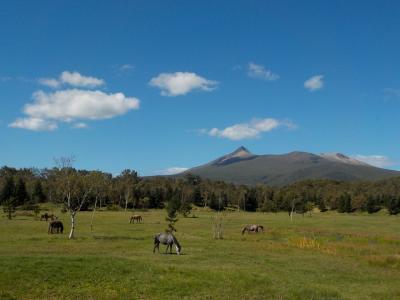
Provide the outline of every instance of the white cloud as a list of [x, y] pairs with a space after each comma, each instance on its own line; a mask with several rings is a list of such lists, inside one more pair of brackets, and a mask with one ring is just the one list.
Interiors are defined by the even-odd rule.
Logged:
[[186, 72], [177, 72], [175, 73], [162, 73], [155, 77], [150, 80], [149, 84], [152, 86], [157, 87], [161, 89], [161, 95], [166, 96], [173, 96], [184, 95], [188, 93], [193, 90], [198, 89], [205, 91], [209, 91], [214, 90], [218, 82], [211, 80], [206, 79], [194, 73]]
[[126, 71], [133, 70], [134, 68], [134, 66], [130, 64], [124, 64], [120, 66], [119, 69], [121, 71]]
[[273, 81], [279, 79], [279, 75], [278, 75], [267, 69], [266, 70], [264, 66], [250, 62], [247, 67], [247, 73], [249, 77], [260, 79], [268, 81]]
[[57, 123], [52, 121], [48, 121], [43, 119], [37, 118], [33, 118], [29, 117], [27, 118], [20, 118], [16, 119], [13, 123], [9, 124], [9, 127], [24, 129], [26, 129], [36, 131], [51, 131], [57, 129]]
[[57, 88], [61, 86], [61, 82], [59, 80], [52, 78], [41, 78], [37, 81], [42, 85], [44, 85], [53, 88]]
[[324, 76], [322, 75], [315, 75], [304, 82], [304, 86], [305, 88], [311, 90], [309, 91], [314, 91], [322, 88], [324, 84], [323, 79]]
[[74, 124], [73, 123], [72, 128], [77, 129], [83, 129], [88, 127], [89, 126], [85, 123], [83, 122], [79, 122]]
[[232, 140], [252, 139], [260, 137], [261, 133], [270, 131], [279, 127], [284, 127], [293, 129], [298, 127], [289, 120], [279, 120], [271, 118], [266, 118], [264, 119], [254, 119], [247, 123], [241, 123], [230, 126], [223, 129], [213, 128], [206, 131], [202, 130], [199, 132], [203, 133], [206, 132], [209, 136], [213, 136], [222, 138], [226, 138]]
[[187, 170], [188, 170], [188, 168], [182, 167], [172, 167], [162, 170], [155, 171], [154, 173], [160, 175], [171, 175], [181, 173]]
[[[13, 127], [37, 130], [45, 130], [46, 126], [42, 125], [47, 123], [62, 122], [70, 122], [78, 120], [94, 120], [107, 119], [124, 114], [131, 110], [138, 109], [140, 103], [138, 99], [131, 97], [126, 97], [123, 93], [107, 94], [101, 91], [94, 91], [75, 89], [70, 89], [48, 93], [42, 91], [38, 91], [33, 94], [33, 103], [26, 104], [23, 110], [28, 118], [20, 119], [9, 125]], [[24, 123], [20, 122], [25, 119]]]
[[387, 156], [379, 155], [372, 155], [366, 156], [368, 155], [362, 155], [358, 154], [351, 157], [355, 159], [366, 163], [368, 163], [367, 164], [382, 168], [391, 166], [395, 165], [395, 162], [394, 162], [389, 158]]
[[92, 88], [104, 85], [105, 81], [104, 80], [89, 76], [84, 76], [77, 72], [64, 71], [60, 75], [58, 79], [52, 78], [40, 78], [38, 81], [40, 84], [48, 86], [52, 88], [57, 88], [63, 85], [68, 85], [76, 87], [81, 87]]
[[88, 76], [84, 76], [77, 72], [73, 72], [65, 71], [61, 73], [60, 78], [61, 82], [65, 84], [68, 84], [72, 86], [81, 87], [91, 87], [91, 88], [103, 85], [105, 83], [104, 80], [93, 77]]

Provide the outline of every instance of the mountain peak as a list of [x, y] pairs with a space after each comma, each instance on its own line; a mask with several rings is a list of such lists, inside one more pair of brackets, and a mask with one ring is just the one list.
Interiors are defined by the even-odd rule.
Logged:
[[341, 153], [321, 153], [320, 156], [326, 159], [333, 161], [339, 161], [343, 163], [355, 165], [368, 165], [368, 164], [347, 156]]
[[255, 157], [248, 149], [243, 146], [241, 146], [238, 148], [233, 152], [223, 156], [212, 162], [213, 164], [218, 165], [224, 165], [239, 161], [239, 160], [243, 160]]
[[246, 147], [242, 146], [239, 147], [233, 152], [230, 154], [235, 154], [243, 152], [243, 153], [252, 154]]

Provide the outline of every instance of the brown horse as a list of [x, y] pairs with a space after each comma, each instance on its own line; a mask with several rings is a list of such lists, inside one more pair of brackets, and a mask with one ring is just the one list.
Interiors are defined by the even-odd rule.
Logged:
[[47, 222], [50, 219], [52, 221], [58, 218], [53, 215], [55, 214], [51, 214], [45, 213], [41, 215], [40, 219], [41, 221], [44, 220]]
[[135, 223], [135, 221], [138, 223], [142, 221], [142, 217], [139, 215], [134, 215], [130, 218], [130, 222], [128, 223]]
[[59, 233], [63, 234], [63, 229], [64, 229], [62, 221], [56, 220], [49, 223], [48, 231], [48, 234]]
[[242, 235], [247, 231], [248, 233], [253, 232], [257, 233], [260, 232], [264, 232], [264, 226], [256, 224], [252, 224], [250, 225], [246, 225], [242, 230]]

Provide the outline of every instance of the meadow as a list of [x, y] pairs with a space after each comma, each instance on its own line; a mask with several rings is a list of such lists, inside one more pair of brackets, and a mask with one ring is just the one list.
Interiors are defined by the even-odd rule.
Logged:
[[[165, 210], [151, 210], [139, 213], [143, 216], [143, 224], [128, 224], [132, 211], [98, 211], [95, 216], [93, 233], [90, 229], [91, 212], [79, 212], [77, 219], [76, 240], [67, 240], [69, 221], [67, 214], [61, 214], [59, 208], [53, 207], [49, 211], [54, 211], [65, 224], [64, 235], [47, 234], [47, 223], [36, 219], [28, 213], [19, 213], [13, 221], [0, 216], [0, 299], [386, 299], [400, 299], [400, 216], [387, 216], [383, 211], [376, 214], [340, 214], [335, 212], [315, 213], [303, 216], [296, 215], [292, 222], [286, 213], [223, 212], [223, 240], [213, 240], [213, 223], [215, 212], [198, 209], [194, 211], [195, 217], [178, 218], [176, 236], [183, 248], [181, 256], [162, 253], [166, 246], [160, 246], [161, 254], [153, 253], [153, 236], [166, 228]], [[241, 235], [241, 228], [248, 223], [264, 224], [267, 228], [265, 234], [251, 234]]]

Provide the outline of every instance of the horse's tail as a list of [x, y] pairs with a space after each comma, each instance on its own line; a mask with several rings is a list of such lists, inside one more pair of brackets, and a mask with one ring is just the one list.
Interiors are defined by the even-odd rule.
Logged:
[[62, 222], [60, 222], [60, 232], [63, 233], [63, 231], [64, 227]]

